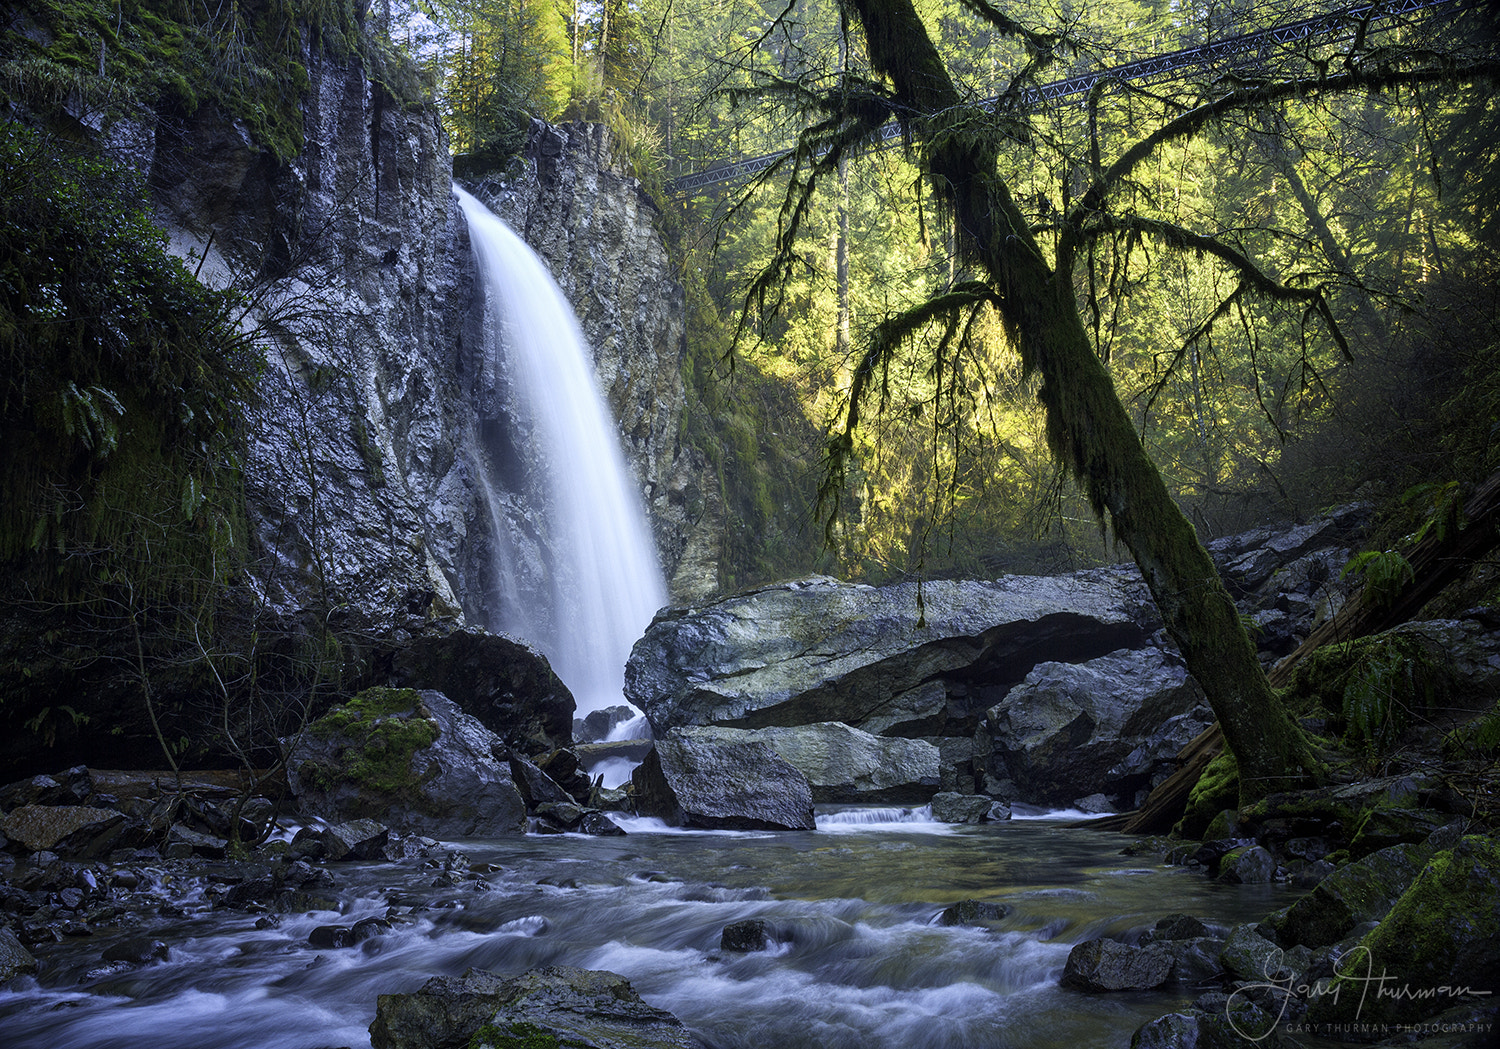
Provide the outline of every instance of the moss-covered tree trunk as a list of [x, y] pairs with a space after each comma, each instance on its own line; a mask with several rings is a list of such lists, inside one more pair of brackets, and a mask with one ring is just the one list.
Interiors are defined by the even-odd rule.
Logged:
[[1056, 270], [1048, 263], [998, 171], [996, 148], [958, 130], [965, 106], [910, 0], [843, 0], [847, 10], [863, 25], [872, 68], [888, 77], [905, 111], [928, 115], [911, 122], [924, 169], [940, 199], [951, 207], [962, 253], [983, 268], [1026, 367], [1042, 377], [1049, 443], [1070, 467], [1093, 503], [1131, 552], [1188, 667], [1204, 689], [1240, 767], [1243, 801], [1303, 778], [1313, 765], [1307, 743], [1269, 686], [1231, 598], [1191, 526], [1171, 498], [1089, 340], [1077, 308], [1067, 251]]

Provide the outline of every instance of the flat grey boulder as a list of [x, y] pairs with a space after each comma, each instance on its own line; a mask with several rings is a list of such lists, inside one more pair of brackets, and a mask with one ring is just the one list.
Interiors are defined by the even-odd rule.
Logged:
[[935, 795], [930, 803], [934, 821], [955, 824], [975, 824], [991, 821], [1002, 821], [1010, 818], [1009, 805], [984, 795], [961, 794], [954, 792], [942, 792]]
[[679, 727], [714, 724], [753, 728], [837, 721], [881, 735], [968, 735], [982, 713], [1039, 662], [1076, 662], [1143, 643], [1157, 624], [1155, 610], [1137, 573], [1118, 567], [1052, 577], [1007, 576], [993, 581], [933, 581], [922, 584], [920, 605], [914, 582], [877, 588], [817, 577], [762, 588], [708, 604], [660, 612], [633, 651], [626, 669], [625, 697], [645, 713], [657, 737]]
[[657, 740], [653, 749], [631, 776], [640, 814], [661, 818], [670, 824], [715, 829], [757, 829], [782, 830], [814, 829], [812, 792], [806, 776], [780, 756], [765, 742], [733, 741], [693, 738], [678, 732]]
[[679, 736], [690, 740], [764, 743], [807, 777], [815, 803], [865, 802], [870, 803], [922, 803], [931, 798], [940, 787], [940, 751], [927, 741], [877, 736], [838, 722], [824, 722], [802, 726], [777, 726], [759, 729], [741, 729], [713, 726], [680, 729]]
[[[1023, 801], [1064, 806], [1081, 797], [1099, 792], [1113, 796], [1132, 793], [1139, 786], [1138, 775], [1149, 775], [1159, 755], [1147, 744], [1167, 721], [1194, 711], [1205, 703], [1200, 686], [1158, 648], [1117, 651], [1079, 664], [1049, 662], [1037, 666], [998, 703], [988, 710], [976, 738], [976, 746], [985, 756], [986, 770], [994, 779], [1014, 782]], [[1125, 761], [1135, 754], [1138, 766]]]
[[378, 997], [376, 1016], [369, 1029], [372, 1049], [444, 1049], [564, 1045], [578, 1049], [639, 1049], [646, 1046], [667, 1049], [702, 1049], [702, 1045], [673, 1014], [646, 1004], [623, 976], [607, 971], [548, 965], [509, 978], [474, 968], [460, 977], [434, 977], [412, 994], [383, 994]]
[[382, 688], [366, 690], [313, 723], [293, 742], [287, 765], [288, 781], [303, 813], [338, 823], [371, 818], [400, 831], [442, 838], [519, 834], [525, 830], [526, 805], [512, 778], [502, 741], [440, 692]]

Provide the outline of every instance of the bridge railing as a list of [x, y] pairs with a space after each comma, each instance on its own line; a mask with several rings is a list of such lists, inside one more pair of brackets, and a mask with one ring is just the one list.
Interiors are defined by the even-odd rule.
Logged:
[[[1021, 103], [1025, 108], [1089, 93], [1100, 81], [1170, 81], [1195, 68], [1258, 52], [1270, 45], [1292, 45], [1324, 36], [1331, 42], [1351, 37], [1359, 23], [1368, 19], [1370, 25], [1395, 17], [1453, 5], [1459, 0], [1391, 0], [1379, 3], [1361, 3], [1324, 14], [1116, 65], [1099, 71], [1069, 77], [1031, 88], [1021, 94]], [[710, 187], [744, 180], [768, 168], [792, 152], [783, 150], [688, 174], [668, 182], [663, 186], [667, 194], [683, 199]], [[901, 136], [900, 124], [892, 120], [880, 128], [879, 139], [885, 144]], [[981, 105], [993, 108], [1000, 100], [996, 97], [984, 100]]]

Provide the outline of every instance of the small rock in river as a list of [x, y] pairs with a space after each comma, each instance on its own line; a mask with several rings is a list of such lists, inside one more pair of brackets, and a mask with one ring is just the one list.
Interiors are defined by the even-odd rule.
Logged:
[[723, 950], [743, 953], [765, 950], [771, 942], [779, 942], [774, 929], [765, 919], [745, 919], [728, 925], [722, 929], [720, 946]]
[[1006, 905], [971, 899], [958, 902], [943, 910], [937, 919], [937, 924], [945, 926], [984, 926], [990, 923], [1004, 919], [1011, 912], [1011, 908]]
[[107, 948], [102, 955], [102, 959], [107, 962], [124, 962], [134, 965], [145, 965], [157, 960], [164, 961], [169, 959], [170, 951], [168, 945], [161, 940], [148, 937], [134, 937]]
[[334, 949], [350, 947], [373, 937], [383, 935], [391, 930], [391, 924], [387, 919], [371, 917], [358, 921], [352, 926], [316, 926], [309, 935], [309, 944], [318, 949], [330, 948]]

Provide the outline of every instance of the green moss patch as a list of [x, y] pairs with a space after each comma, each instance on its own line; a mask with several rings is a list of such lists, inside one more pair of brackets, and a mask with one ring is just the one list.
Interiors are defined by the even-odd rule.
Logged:
[[1239, 798], [1239, 780], [1238, 767], [1232, 754], [1226, 751], [1214, 758], [1204, 770], [1189, 795], [1186, 811], [1177, 829], [1185, 837], [1196, 838], [1202, 835], [1221, 812], [1237, 807]]
[[572, 1042], [564, 1043], [555, 1035], [535, 1025], [526, 1023], [514, 1023], [501, 1026], [489, 1023], [477, 1030], [468, 1043], [468, 1049], [561, 1049], [563, 1045], [582, 1044]]
[[306, 761], [297, 771], [313, 788], [326, 792], [341, 782], [353, 783], [365, 793], [393, 799], [414, 800], [419, 781], [412, 769], [412, 759], [416, 752], [432, 745], [441, 734], [415, 689], [372, 688], [360, 693], [308, 727], [309, 737], [335, 742], [338, 755], [336, 766]]
[[1429, 1018], [1465, 999], [1464, 990], [1488, 996], [1500, 991], [1500, 844], [1482, 836], [1468, 836], [1454, 848], [1433, 855], [1378, 927], [1364, 937], [1359, 946], [1341, 959], [1337, 979], [1313, 1003], [1308, 1020], [1317, 1023], [1360, 1021], [1381, 1024], [1409, 1024]]
[[257, 145], [284, 161], [298, 154], [303, 146], [302, 100], [309, 86], [303, 43], [311, 43], [313, 51], [359, 60], [370, 76], [401, 104], [426, 95], [418, 73], [389, 41], [365, 30], [365, 6], [348, 0], [242, 0], [212, 13], [180, 0], [40, 0], [26, 5], [26, 15], [0, 30], [0, 79], [8, 95], [40, 113], [59, 114], [65, 99], [82, 99], [90, 108], [127, 114], [139, 106], [190, 114], [207, 105], [246, 126]]

